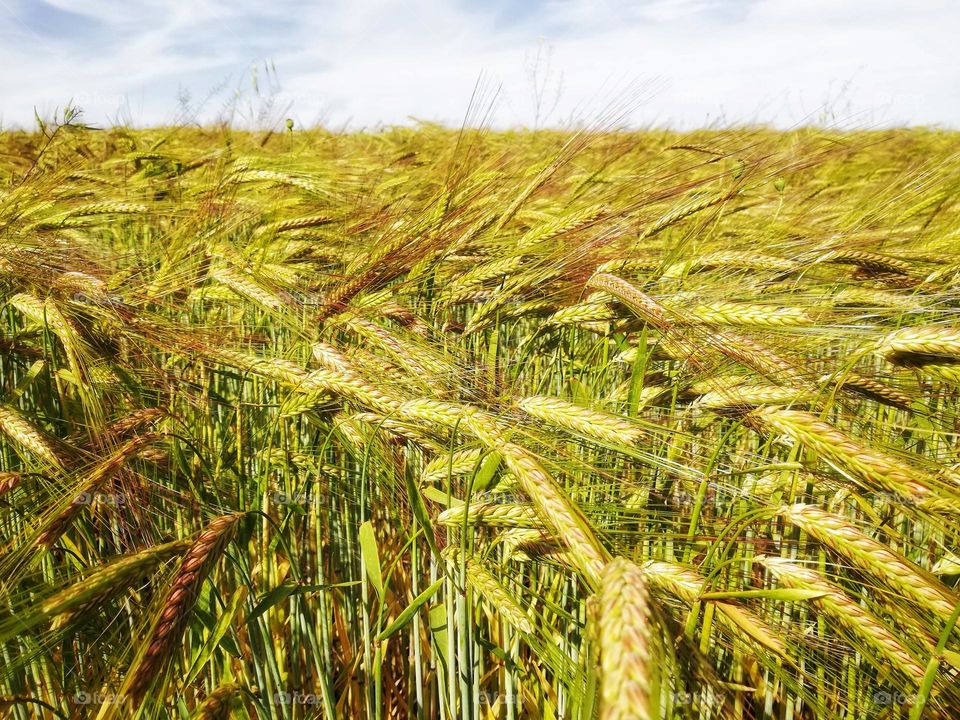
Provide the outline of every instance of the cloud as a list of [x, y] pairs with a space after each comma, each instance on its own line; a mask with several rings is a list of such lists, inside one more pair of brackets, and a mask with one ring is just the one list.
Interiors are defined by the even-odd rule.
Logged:
[[[960, 47], [950, 31], [960, 25], [960, 6], [943, 0], [909, 4], [893, 0], [645, 0], [495, 0], [486, 4], [451, 0], [334, 0], [318, 3], [199, 0], [129, 0], [0, 0], [0, 95], [3, 125], [32, 123], [34, 106], [44, 113], [73, 99], [84, 108], [86, 121], [104, 125], [117, 119], [141, 125], [187, 120], [212, 121], [231, 107], [239, 123], [281, 122], [288, 113], [303, 125], [317, 122], [363, 126], [409, 122], [411, 117], [459, 125], [482, 73], [488, 92], [500, 88], [493, 121], [497, 126], [596, 121], [606, 110], [633, 125], [662, 124], [692, 127], [714, 122], [765, 122], [785, 126], [814, 121], [860, 125], [921, 124], [957, 125], [960, 117]], [[252, 87], [251, 67], [258, 67], [259, 97]], [[277, 77], [264, 72], [265, 62], [273, 62]], [[181, 100], [189, 97], [190, 113], [184, 114]], [[531, 72], [539, 49], [539, 71]]]

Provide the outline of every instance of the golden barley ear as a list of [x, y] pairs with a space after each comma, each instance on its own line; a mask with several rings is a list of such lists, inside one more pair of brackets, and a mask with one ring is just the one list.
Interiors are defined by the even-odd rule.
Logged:
[[623, 558], [615, 558], [603, 569], [594, 612], [598, 626], [595, 636], [599, 639], [600, 681], [600, 719], [605, 720], [649, 720], [656, 717], [652, 693], [652, 676], [657, 670], [657, 659], [653, 652], [655, 647], [653, 621], [650, 605], [651, 601], [644, 573], [637, 565]]

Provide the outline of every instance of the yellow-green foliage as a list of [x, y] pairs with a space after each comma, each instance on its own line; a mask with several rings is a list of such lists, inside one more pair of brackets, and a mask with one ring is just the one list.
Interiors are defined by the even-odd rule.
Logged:
[[960, 706], [955, 558], [960, 548], [960, 136], [932, 131], [519, 132], [454, 131], [427, 126], [349, 134], [302, 130], [276, 134], [213, 129], [92, 130], [68, 126], [0, 137], [0, 716], [15, 718], [511, 718], [950, 718]]

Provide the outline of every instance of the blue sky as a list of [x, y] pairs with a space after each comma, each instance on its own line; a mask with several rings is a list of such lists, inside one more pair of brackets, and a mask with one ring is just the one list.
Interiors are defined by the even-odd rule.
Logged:
[[784, 127], [813, 122], [860, 127], [918, 124], [960, 127], [960, 3], [952, 0], [498, 0], [486, 3], [451, 0], [335, 0], [312, 3], [240, 0], [0, 0], [0, 121], [4, 127], [32, 124], [35, 106], [44, 116], [73, 99], [89, 124], [207, 122], [228, 116], [239, 125], [272, 125], [292, 116], [299, 124], [360, 127], [411, 122], [412, 118], [460, 125], [479, 77], [483, 77], [480, 109], [490, 109], [489, 123], [500, 126], [609, 122], [687, 127], [757, 121]]

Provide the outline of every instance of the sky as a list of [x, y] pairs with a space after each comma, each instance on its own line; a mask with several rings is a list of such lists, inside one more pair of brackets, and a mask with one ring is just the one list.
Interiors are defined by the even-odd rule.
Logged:
[[310, 3], [277, 0], [0, 0], [0, 127], [33, 126], [35, 110], [46, 119], [72, 101], [91, 125], [232, 122], [240, 126], [281, 127], [289, 116], [300, 127], [365, 128], [428, 121], [454, 126], [483, 123], [496, 127], [567, 127], [576, 125], [697, 127], [760, 123], [784, 128], [807, 124], [860, 128], [914, 125], [960, 128], [960, 3], [955, 0], [408, 0], [334, 0]]

